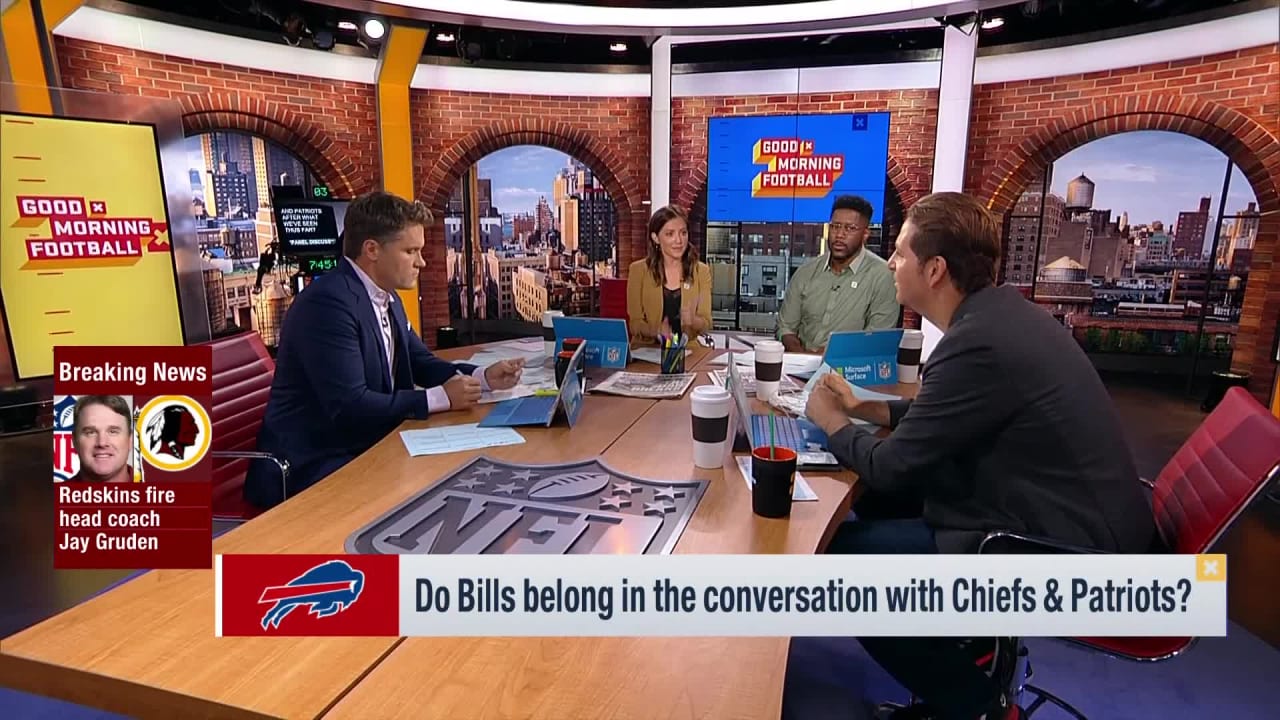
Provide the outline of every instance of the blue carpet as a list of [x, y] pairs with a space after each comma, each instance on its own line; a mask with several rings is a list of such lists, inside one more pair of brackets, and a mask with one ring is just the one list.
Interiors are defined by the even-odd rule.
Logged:
[[[1205, 638], [1181, 656], [1157, 664], [1142, 664], [1106, 657], [1072, 644], [1047, 638], [1027, 641], [1034, 673], [1032, 683], [1070, 702], [1091, 720], [1149, 720], [1153, 718], [1192, 718], [1229, 717], [1233, 720], [1267, 720], [1275, 718], [1274, 687], [1280, 676], [1280, 652], [1233, 623], [1226, 638]], [[869, 717], [868, 708], [883, 701], [905, 703], [910, 695], [867, 656], [856, 641], [843, 638], [798, 638], [794, 640], [788, 664], [783, 718], [787, 720], [862, 720]], [[1047, 704], [1037, 712], [1034, 719], [1053, 720], [1070, 717]]]

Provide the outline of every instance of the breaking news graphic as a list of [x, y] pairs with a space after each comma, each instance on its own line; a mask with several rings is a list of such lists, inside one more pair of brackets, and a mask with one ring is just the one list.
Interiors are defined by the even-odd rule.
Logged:
[[143, 347], [54, 347], [53, 480], [55, 484], [55, 568], [156, 568], [209, 569], [212, 565], [211, 455], [213, 427], [208, 408], [212, 402], [212, 352], [208, 346]]

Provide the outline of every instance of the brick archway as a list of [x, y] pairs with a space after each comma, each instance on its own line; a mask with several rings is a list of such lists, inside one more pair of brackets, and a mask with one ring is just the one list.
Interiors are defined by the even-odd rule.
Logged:
[[186, 95], [181, 97], [184, 131], [187, 136], [216, 131], [237, 131], [259, 136], [271, 140], [297, 155], [331, 190], [336, 197], [351, 198], [369, 189], [358, 184], [355, 164], [350, 157], [337, 155], [332, 152], [335, 146], [324, 129], [280, 104], [236, 93], [211, 93], [207, 95]]
[[608, 193], [614, 204], [617, 221], [618, 274], [623, 277], [631, 260], [644, 251], [644, 230], [648, 217], [648, 208], [640, 203], [649, 193], [640, 180], [605, 142], [583, 129], [567, 123], [534, 118], [496, 122], [471, 133], [445, 150], [422, 181], [420, 197], [439, 217], [429, 234], [424, 252], [427, 265], [420, 276], [422, 327], [431, 328], [449, 324], [447, 286], [444, 280], [445, 251], [443, 213], [454, 188], [469, 168], [483, 157], [504, 148], [521, 145], [543, 146], [563, 152], [585, 164]]
[[1280, 152], [1276, 152], [1280, 139], [1250, 118], [1225, 106], [1187, 96], [1132, 96], [1105, 100], [1043, 123], [1003, 158], [981, 185], [978, 196], [986, 200], [988, 207], [1002, 217], [1012, 208], [1021, 192], [1052, 162], [1076, 148], [1101, 137], [1129, 131], [1156, 130], [1175, 132], [1195, 137], [1219, 149], [1240, 168], [1253, 189], [1262, 215], [1251, 263], [1250, 276], [1231, 367], [1254, 374], [1251, 389], [1260, 401], [1267, 404], [1275, 370], [1270, 356], [1280, 315], [1280, 278], [1274, 258], [1280, 247]]

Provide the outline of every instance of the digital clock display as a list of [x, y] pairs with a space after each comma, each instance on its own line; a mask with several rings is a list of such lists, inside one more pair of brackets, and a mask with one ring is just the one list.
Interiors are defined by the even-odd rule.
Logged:
[[310, 257], [310, 258], [300, 258], [300, 269], [302, 273], [309, 274], [319, 274], [332, 271], [337, 269], [340, 259], [333, 257]]

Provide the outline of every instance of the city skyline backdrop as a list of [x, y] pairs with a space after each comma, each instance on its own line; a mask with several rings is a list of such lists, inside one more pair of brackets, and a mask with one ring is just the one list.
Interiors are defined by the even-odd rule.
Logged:
[[505, 216], [520, 214], [536, 215], [539, 197], [545, 198], [548, 203], [553, 203], [553, 187], [555, 176], [574, 160], [569, 155], [545, 146], [519, 145], [501, 149], [487, 155], [478, 161], [478, 176], [492, 180], [492, 204]]
[[[1130, 225], [1149, 225], [1154, 221], [1162, 222], [1168, 233], [1173, 231], [1179, 213], [1197, 210], [1201, 197], [1210, 197], [1210, 220], [1206, 233], [1204, 253], [1210, 249], [1227, 157], [1220, 151], [1202, 140], [1183, 134], [1161, 131], [1139, 131], [1122, 133], [1099, 138], [1069, 152], [1054, 162], [1050, 188], [1052, 194], [1065, 199], [1069, 182], [1083, 173], [1095, 184], [1094, 209], [1112, 210], [1113, 221], [1127, 211]], [[1238, 166], [1233, 164], [1225, 214], [1228, 218], [1247, 208], [1257, 197]]]

